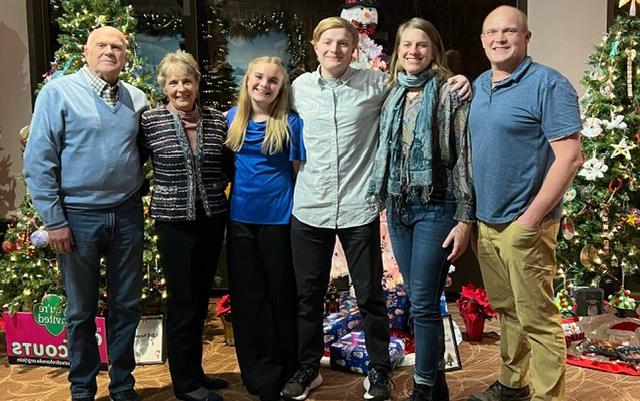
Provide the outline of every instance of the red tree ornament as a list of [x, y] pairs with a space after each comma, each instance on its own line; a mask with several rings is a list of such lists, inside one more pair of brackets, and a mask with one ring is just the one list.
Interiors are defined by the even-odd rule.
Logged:
[[2, 250], [6, 253], [10, 253], [14, 251], [16, 249], [14, 244], [11, 242], [7, 240], [6, 240], [2, 242]]

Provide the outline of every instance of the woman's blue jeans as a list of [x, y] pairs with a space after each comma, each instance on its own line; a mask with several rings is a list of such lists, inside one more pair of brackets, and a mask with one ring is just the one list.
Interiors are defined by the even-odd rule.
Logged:
[[433, 385], [437, 369], [442, 369], [442, 361], [444, 349], [443, 327], [439, 301], [444, 287], [449, 265], [447, 258], [451, 248], [443, 248], [442, 243], [456, 223], [454, 219], [456, 205], [455, 201], [430, 202], [424, 205], [418, 201], [408, 202], [405, 209], [401, 211], [389, 201], [388, 208], [388, 228], [395, 257], [411, 302], [411, 314], [413, 319], [415, 342], [415, 365], [414, 378], [417, 384]]

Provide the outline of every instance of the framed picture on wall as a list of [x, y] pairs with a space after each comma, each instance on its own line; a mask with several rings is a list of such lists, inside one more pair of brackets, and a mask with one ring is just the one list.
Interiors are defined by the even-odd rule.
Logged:
[[451, 315], [446, 315], [442, 317], [444, 330], [444, 341], [445, 345], [444, 356], [444, 363], [445, 371], [453, 371], [462, 369], [462, 366], [459, 352], [452, 319]]

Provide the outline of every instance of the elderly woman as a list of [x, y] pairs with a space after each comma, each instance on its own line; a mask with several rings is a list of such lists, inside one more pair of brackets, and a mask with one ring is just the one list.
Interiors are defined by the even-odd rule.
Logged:
[[153, 164], [154, 182], [151, 204], [151, 211], [158, 237], [158, 247], [164, 269], [168, 295], [167, 299], [168, 357], [174, 392], [178, 399], [190, 401], [218, 401], [223, 399], [211, 390], [226, 387], [228, 383], [223, 380], [205, 376], [202, 367], [202, 336], [212, 284], [224, 235], [228, 206], [224, 191], [229, 181], [233, 155], [225, 148], [227, 126], [225, 117], [217, 110], [199, 106], [197, 102], [200, 74], [197, 63], [191, 54], [178, 51], [165, 55], [158, 68], [158, 83], [162, 87], [168, 101], [167, 105], [142, 113], [140, 125], [140, 147], [143, 155], [150, 155]]

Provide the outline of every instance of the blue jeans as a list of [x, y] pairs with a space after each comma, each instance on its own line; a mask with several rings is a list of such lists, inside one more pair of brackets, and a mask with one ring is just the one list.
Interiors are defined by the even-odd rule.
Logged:
[[416, 201], [408, 203], [405, 210], [400, 212], [390, 201], [388, 205], [388, 228], [394, 253], [411, 302], [411, 314], [413, 319], [416, 353], [414, 377], [417, 384], [434, 385], [436, 369], [442, 369], [441, 363], [444, 351], [443, 325], [439, 303], [448, 271], [449, 263], [446, 259], [451, 248], [443, 248], [442, 244], [450, 231], [456, 223], [453, 218], [457, 207], [455, 201], [433, 202], [422, 204]]
[[115, 208], [92, 210], [67, 210], [67, 218], [75, 243], [73, 251], [60, 257], [62, 275], [67, 296], [67, 307], [65, 313], [67, 322], [70, 363], [69, 378], [72, 397], [93, 397], [97, 391], [96, 378], [100, 366], [95, 324], [100, 284], [100, 259], [105, 258], [108, 295], [108, 311], [107, 344], [111, 364], [109, 392], [114, 394], [134, 387], [135, 381], [131, 373], [135, 367], [133, 344], [136, 330], [139, 320], [142, 277], [143, 219], [141, 199], [137, 193]]

